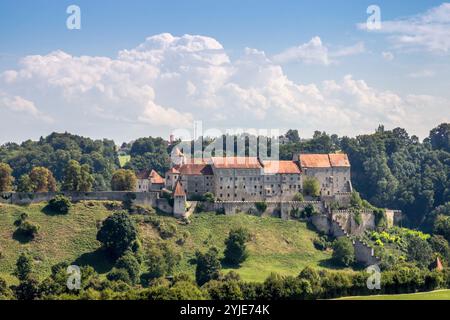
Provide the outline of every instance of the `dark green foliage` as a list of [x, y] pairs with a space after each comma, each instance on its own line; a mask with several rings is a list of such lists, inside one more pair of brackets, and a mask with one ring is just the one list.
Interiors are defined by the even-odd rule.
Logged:
[[408, 255], [408, 260], [417, 263], [418, 266], [422, 268], [427, 268], [431, 263], [433, 259], [432, 253], [433, 252], [429, 243], [425, 240], [418, 237], [412, 237], [409, 239], [407, 251]]
[[149, 171], [153, 169], [160, 173], [166, 172], [170, 168], [169, 143], [161, 138], [147, 137], [149, 138], [139, 138], [132, 144], [130, 152], [131, 160], [125, 166], [126, 169], [131, 169], [136, 172], [145, 170]]
[[109, 250], [113, 257], [117, 258], [123, 255], [126, 251], [130, 249], [137, 238], [137, 230], [135, 225], [127, 213], [122, 211], [115, 213], [104, 220], [100, 229], [97, 234], [97, 240], [101, 242], [106, 249]]
[[332, 242], [329, 241], [327, 236], [325, 235], [323, 235], [318, 238], [313, 240], [314, 247], [318, 250], [324, 251], [332, 247]]
[[342, 237], [334, 241], [333, 248], [333, 259], [339, 263], [345, 266], [349, 266], [353, 264], [355, 260], [355, 253], [353, 245], [351, 241], [351, 240], [346, 237]]
[[32, 182], [28, 174], [24, 174], [19, 178], [17, 186], [17, 192], [21, 192], [28, 193], [33, 191], [33, 187]]
[[450, 123], [444, 123], [430, 131], [429, 140], [433, 148], [433, 149], [442, 150], [447, 151], [445, 152], [450, 152]]
[[116, 261], [115, 268], [124, 270], [128, 273], [130, 280], [132, 284], [136, 284], [139, 280], [140, 274], [140, 264], [134, 255], [131, 251], [128, 251]]
[[[361, 193], [362, 197], [379, 207], [400, 208], [407, 216], [412, 225], [419, 225], [425, 221], [432, 210], [436, 207], [445, 203], [450, 195], [449, 165], [450, 153], [441, 147], [441, 138], [447, 135], [442, 133], [442, 124], [438, 129], [433, 130], [429, 138], [421, 144], [416, 137], [410, 137], [404, 129], [398, 128], [388, 131], [381, 127], [373, 134], [359, 136], [355, 138], [344, 137], [341, 142], [342, 150], [348, 154], [352, 165], [352, 184]], [[435, 146], [433, 150], [429, 140], [435, 140]]]
[[12, 191], [14, 179], [12, 175], [12, 169], [8, 164], [4, 163], [0, 163], [0, 192], [7, 192]]
[[87, 192], [91, 191], [95, 178], [90, 174], [91, 170], [89, 165], [87, 164], [80, 165], [79, 161], [74, 160], [70, 160], [67, 164], [64, 170], [64, 178], [62, 186], [62, 190], [67, 191], [74, 191]]
[[260, 212], [258, 213], [264, 213], [267, 209], [267, 203], [265, 202], [256, 202], [255, 205], [256, 209]]
[[180, 256], [170, 244], [165, 242], [163, 242], [156, 244], [152, 245], [146, 249], [145, 259], [145, 263], [148, 269], [148, 278], [157, 278], [172, 274], [173, 270], [178, 264], [181, 258]]
[[304, 177], [303, 184], [303, 191], [305, 195], [313, 197], [317, 197], [320, 196], [320, 191], [321, 189], [319, 181], [316, 178], [312, 177]]
[[429, 241], [433, 251], [439, 254], [441, 258], [447, 262], [449, 262], [450, 253], [450, 249], [448, 241], [442, 236], [438, 235], [433, 235], [430, 239]]
[[[95, 178], [94, 187], [95, 190], [108, 190], [109, 184], [113, 170], [118, 167], [118, 159], [115, 150], [115, 143], [111, 140], [94, 140], [67, 133], [53, 133], [47, 137], [42, 138], [38, 141], [26, 141], [19, 145], [14, 143], [10, 143], [3, 146], [0, 150], [0, 161], [6, 162], [12, 167], [14, 177], [18, 179], [24, 174], [30, 173], [33, 167], [43, 166], [47, 168], [51, 171], [58, 182], [62, 182], [64, 175], [64, 169], [69, 160], [75, 160], [82, 164], [87, 164], [92, 170]], [[103, 186], [97, 183], [107, 181]]]
[[245, 261], [248, 256], [248, 252], [246, 248], [246, 242], [250, 239], [250, 235], [247, 229], [241, 228], [230, 230], [228, 237], [225, 241], [226, 249], [225, 247], [224, 256], [225, 254], [224, 261], [232, 265], [238, 265]]
[[51, 199], [46, 207], [49, 210], [54, 213], [61, 214], [65, 214], [69, 213], [69, 211], [72, 205], [71, 203], [71, 199], [62, 195], [58, 195], [54, 197], [56, 198]]
[[196, 281], [199, 286], [201, 286], [211, 280], [217, 280], [220, 275], [221, 265], [220, 261], [218, 257], [218, 250], [215, 248], [210, 248], [206, 253], [196, 252], [196, 261], [197, 265], [195, 275], [196, 273]]
[[215, 201], [215, 197], [213, 193], [209, 192], [208, 192], [203, 195], [204, 201], [212, 203]]
[[38, 232], [39, 228], [39, 226], [28, 221], [25, 221], [21, 223], [18, 228], [17, 231], [25, 237], [32, 239], [34, 239]]
[[33, 271], [33, 261], [32, 257], [28, 254], [24, 252], [18, 257], [16, 264], [16, 268], [14, 274], [20, 281], [22, 281], [30, 277]]
[[113, 191], [133, 191], [136, 189], [137, 179], [135, 173], [131, 170], [121, 169], [114, 171], [111, 181], [111, 187]]
[[133, 282], [130, 277], [130, 276], [129, 272], [125, 269], [119, 268], [113, 268], [107, 275], [107, 279], [111, 281], [121, 281], [127, 284], [132, 284]]
[[17, 300], [34, 300], [39, 298], [41, 294], [40, 285], [39, 281], [33, 277], [29, 277], [20, 281], [19, 285], [14, 289]]
[[378, 229], [382, 229], [387, 228], [387, 218], [386, 213], [384, 209], [375, 209], [373, 212], [375, 221], [375, 225], [377, 228]]

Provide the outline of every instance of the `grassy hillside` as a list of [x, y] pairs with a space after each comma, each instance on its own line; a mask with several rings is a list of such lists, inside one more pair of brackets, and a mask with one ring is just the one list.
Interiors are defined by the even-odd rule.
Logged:
[[[178, 232], [188, 231], [190, 235], [185, 244], [181, 247], [183, 258], [179, 268], [183, 271], [194, 273], [195, 266], [189, 263], [190, 259], [195, 258], [195, 250], [205, 250], [211, 246], [216, 246], [222, 253], [225, 247], [224, 242], [231, 228], [241, 226], [245, 227], [250, 231], [252, 238], [248, 244], [249, 257], [238, 270], [224, 267], [225, 271], [233, 270], [239, 273], [244, 280], [253, 281], [263, 281], [272, 271], [285, 275], [297, 275], [305, 266], [324, 267], [329, 266], [330, 252], [319, 251], [314, 248], [312, 240], [318, 236], [315, 232], [307, 229], [306, 224], [296, 221], [284, 221], [278, 218], [264, 217], [257, 217], [244, 214], [229, 216], [219, 215], [212, 213], [201, 213], [193, 216], [189, 225], [178, 225]], [[142, 233], [147, 240], [159, 236], [153, 228], [146, 226]], [[174, 220], [170, 217], [164, 217], [165, 220]]]
[[439, 290], [437, 291], [428, 292], [420, 293], [409, 294], [389, 295], [381, 295], [353, 297], [342, 298], [338, 300], [450, 300], [450, 290]]
[[[10, 274], [14, 269], [16, 260], [19, 254], [24, 251], [29, 251], [35, 259], [37, 274], [42, 277], [48, 274], [52, 265], [62, 261], [74, 262], [76, 260], [88, 263], [92, 262], [97, 265], [99, 269], [105, 268], [106, 260], [102, 255], [93, 254], [101, 245], [96, 239], [97, 232], [96, 223], [104, 219], [110, 212], [99, 202], [79, 202], [68, 215], [46, 215], [42, 210], [46, 204], [36, 204], [25, 207], [6, 205], [0, 205], [0, 249], [2, 253], [0, 260], [0, 276], [11, 280]], [[40, 225], [39, 235], [32, 241], [26, 242], [14, 233], [17, 228], [13, 223], [23, 212], [28, 213], [28, 221]]]
[[[177, 235], [167, 240], [162, 240], [157, 230], [151, 224], [143, 222], [136, 216], [144, 246], [151, 241], [165, 241], [172, 242], [182, 258], [178, 271], [187, 272], [194, 276], [195, 266], [189, 262], [195, 255], [195, 250], [205, 250], [211, 246], [217, 246], [222, 253], [224, 246], [224, 240], [232, 227], [243, 226], [247, 227], [253, 236], [248, 245], [250, 256], [239, 269], [235, 269], [246, 281], [262, 281], [272, 272], [288, 275], [297, 275], [304, 266], [327, 267], [332, 253], [319, 251], [314, 248], [312, 241], [318, 235], [307, 228], [305, 223], [266, 217], [262, 218], [246, 215], [225, 216], [212, 213], [202, 213], [193, 215], [190, 225], [181, 225], [171, 216], [159, 216], [160, 221], [176, 225], [178, 235], [186, 231], [190, 234], [183, 245], [175, 244]], [[38, 204], [25, 207], [6, 205], [0, 205], [0, 249], [2, 253], [0, 260], [0, 276], [13, 283], [14, 277], [10, 276], [17, 258], [21, 252], [28, 250], [35, 259], [37, 272], [41, 278], [49, 274], [51, 266], [62, 261], [68, 261], [79, 265], [90, 264], [100, 273], [107, 273], [112, 267], [107, 258], [99, 249], [101, 244], [96, 241], [97, 224], [113, 212], [107, 210], [102, 202], [88, 201], [75, 204], [68, 215], [49, 215], [43, 212], [44, 204]], [[14, 234], [16, 229], [14, 222], [22, 212], [28, 213], [29, 221], [40, 226], [39, 235], [33, 241], [27, 242]], [[224, 266], [225, 271], [233, 270]]]

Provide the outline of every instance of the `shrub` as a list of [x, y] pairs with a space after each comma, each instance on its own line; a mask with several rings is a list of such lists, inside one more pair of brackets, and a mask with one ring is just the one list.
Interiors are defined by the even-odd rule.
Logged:
[[234, 229], [230, 231], [228, 237], [225, 241], [226, 248], [224, 252], [225, 257], [225, 261], [233, 265], [238, 265], [244, 261], [245, 261], [248, 256], [248, 252], [246, 248], [246, 243], [250, 237], [248, 230], [243, 228], [237, 228], [239, 229]]
[[131, 248], [137, 237], [137, 230], [135, 225], [127, 213], [122, 211], [115, 213], [104, 220], [100, 229], [97, 234], [97, 240], [101, 242], [106, 249], [116, 258], [122, 256], [124, 252]]
[[217, 280], [220, 276], [221, 265], [220, 261], [218, 257], [218, 250], [214, 247], [209, 249], [206, 253], [202, 253], [197, 250], [196, 257], [196, 263], [197, 263], [195, 275], [196, 275], [196, 281], [199, 286], [201, 286], [211, 280]]
[[332, 257], [339, 263], [346, 266], [350, 266], [355, 260], [355, 253], [353, 245], [351, 241], [351, 240], [346, 237], [342, 237], [334, 241], [333, 248], [333, 253]]
[[261, 213], [264, 213], [267, 209], [267, 203], [265, 202], [256, 202], [255, 205], [256, 209]]
[[24, 236], [32, 239], [35, 237], [38, 232], [39, 228], [39, 226], [28, 221], [25, 221], [21, 223], [17, 230], [20, 233]]
[[107, 279], [111, 281], [121, 281], [128, 284], [132, 284], [132, 282], [130, 278], [130, 276], [127, 270], [123, 269], [113, 268], [107, 275]]
[[314, 247], [318, 250], [324, 251], [331, 247], [331, 243], [328, 240], [327, 236], [322, 236], [313, 240]]
[[33, 261], [30, 255], [26, 253], [21, 253], [16, 262], [16, 268], [14, 272], [14, 275], [21, 281], [22, 281], [30, 277], [30, 276], [33, 271]]
[[293, 198], [293, 201], [303, 202], [304, 200], [303, 194], [298, 192], [298, 193], [295, 194]]
[[381, 209], [375, 209], [373, 212], [375, 221], [375, 225], [377, 228], [378, 229], [383, 229], [387, 228], [387, 218], [385, 210]]
[[140, 273], [140, 264], [136, 258], [131, 251], [127, 251], [123, 256], [118, 259], [115, 265], [116, 269], [122, 269], [126, 270], [132, 283], [135, 284], [139, 281]]
[[320, 184], [318, 180], [316, 178], [312, 177], [305, 177], [305, 178], [303, 182], [303, 191], [307, 196], [318, 197], [320, 196]]
[[177, 226], [173, 223], [164, 222], [159, 225], [158, 230], [161, 237], [161, 238], [166, 239], [172, 238], [172, 237], [176, 235], [177, 231]]
[[69, 211], [72, 205], [71, 203], [71, 199], [62, 195], [57, 195], [56, 197], [50, 200], [47, 206], [48, 209], [55, 213], [62, 214], [67, 214]]
[[208, 192], [203, 195], [205, 196], [203, 196], [205, 201], [208, 202], [212, 203], [215, 202], [215, 197], [213, 193], [209, 192]]

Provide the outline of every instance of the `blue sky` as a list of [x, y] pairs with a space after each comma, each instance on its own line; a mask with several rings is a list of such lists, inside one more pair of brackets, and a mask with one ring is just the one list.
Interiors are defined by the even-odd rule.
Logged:
[[[19, 122], [29, 129], [20, 131], [6, 123], [0, 131], [0, 142], [38, 137], [54, 130], [68, 130], [97, 137], [110, 135], [119, 141], [150, 134], [167, 135], [169, 131], [195, 120], [201, 120], [211, 127], [227, 128], [237, 123], [242, 127], [283, 128], [295, 127], [308, 136], [315, 129], [352, 135], [370, 131], [382, 122], [388, 126], [402, 126], [423, 137], [433, 122], [448, 121], [450, 94], [447, 89], [450, 85], [449, 42], [450, 10], [443, 1], [297, 1], [41, 1], [0, 0], [0, 76], [0, 109], [4, 109], [7, 122]], [[135, 49], [149, 37], [167, 33], [177, 39], [163, 38], [172, 44], [162, 59], [143, 62], [156, 74], [130, 85], [125, 93], [118, 93], [122, 88], [116, 82], [118, 77], [137, 77], [130, 68], [93, 70], [98, 66], [95, 56], [117, 60], [119, 51]], [[379, 32], [369, 32], [356, 25], [365, 22], [368, 16], [366, 8], [375, 3], [381, 8], [382, 23], [386, 21], [386, 28]], [[66, 9], [71, 3], [81, 7], [82, 30], [68, 30], [65, 23], [67, 18]], [[179, 45], [194, 40], [181, 38], [186, 34], [202, 36], [202, 52], [187, 52]], [[79, 87], [76, 81], [84, 75], [75, 73], [88, 65], [92, 77]], [[264, 78], [245, 76], [243, 65], [250, 70], [258, 70]], [[413, 31], [415, 26], [438, 30], [417, 35]], [[191, 88], [189, 96], [178, 96], [178, 86]], [[155, 45], [152, 41], [145, 49], [154, 59]], [[314, 120], [314, 113], [327, 112], [329, 117]], [[229, 114], [242, 114], [248, 121], [237, 121]], [[89, 124], [99, 114], [88, 111], [94, 108], [105, 118]], [[23, 58], [37, 55], [43, 58], [23, 63]], [[133, 111], [123, 115], [113, 103]], [[168, 86], [167, 75], [175, 75], [178, 80]], [[70, 63], [63, 55], [51, 56], [56, 51], [70, 55]], [[211, 46], [206, 39], [214, 39], [221, 47]], [[265, 54], [247, 54], [246, 47]], [[167, 111], [170, 120], [156, 116]], [[425, 121], [418, 127], [421, 117], [428, 117], [430, 121]], [[218, 50], [212, 59], [209, 55], [211, 49]], [[205, 78], [198, 72], [209, 68]], [[12, 71], [22, 75], [11, 80]], [[81, 56], [89, 57], [88, 62], [77, 60]], [[382, 103], [390, 104], [391, 109], [383, 109]], [[133, 63], [142, 60], [133, 54]], [[74, 70], [67, 71], [67, 63], [73, 66]], [[202, 56], [200, 70], [198, 56]], [[111, 122], [119, 131], [111, 129]], [[58, 65], [49, 65], [56, 59]], [[106, 97], [104, 88], [110, 88]], [[215, 86], [206, 85], [210, 80]]]

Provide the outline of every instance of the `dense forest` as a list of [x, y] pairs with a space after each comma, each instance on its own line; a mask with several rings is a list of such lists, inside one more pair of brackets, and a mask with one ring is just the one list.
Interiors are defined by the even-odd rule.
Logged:
[[[311, 139], [303, 139], [297, 130], [289, 130], [285, 135], [279, 151], [281, 159], [292, 159], [296, 153], [319, 153], [344, 152], [348, 154], [352, 165], [352, 180], [354, 188], [360, 193], [362, 197], [377, 207], [387, 207], [402, 210], [407, 216], [410, 226], [420, 226], [424, 229], [429, 229], [438, 216], [450, 217], [450, 143], [450, 124], [444, 123], [431, 130], [429, 136], [422, 141], [415, 136], [411, 136], [403, 129], [386, 130], [381, 125], [374, 133], [352, 137], [341, 137], [317, 131]], [[95, 180], [93, 186], [93, 190], [109, 190], [112, 174], [119, 166], [116, 144], [111, 140], [95, 140], [65, 133], [54, 133], [37, 141], [26, 141], [20, 144], [8, 143], [0, 147], [0, 162], [7, 163], [12, 169], [16, 181], [24, 174], [29, 173], [33, 167], [40, 166], [47, 168], [53, 173], [57, 183], [61, 184], [68, 161], [75, 160], [90, 167]], [[132, 159], [125, 165], [125, 169], [136, 171], [155, 169], [162, 175], [170, 166], [170, 153], [173, 147], [169, 142], [161, 138], [145, 137], [121, 146], [128, 151]], [[203, 149], [211, 143], [212, 139], [205, 139], [200, 142]], [[236, 145], [238, 139], [249, 140], [245, 135], [233, 138]], [[441, 219], [442, 224], [450, 226], [450, 219]], [[247, 154], [250, 146], [246, 145]]]

